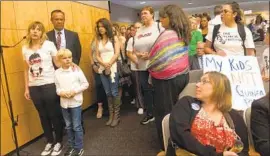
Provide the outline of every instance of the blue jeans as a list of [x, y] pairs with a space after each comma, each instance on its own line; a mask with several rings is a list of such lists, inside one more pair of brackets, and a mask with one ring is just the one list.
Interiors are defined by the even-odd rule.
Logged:
[[115, 81], [113, 84], [111, 79], [110, 76], [106, 76], [102, 74], [100, 76], [104, 89], [106, 93], [107, 97], [113, 96], [114, 97], [118, 96], [118, 87], [119, 79], [119, 75], [117, 72], [115, 76]]
[[66, 109], [62, 108], [62, 113], [66, 124], [66, 128], [68, 137], [68, 140], [69, 146], [77, 150], [79, 150], [83, 148], [83, 131], [81, 123], [81, 115], [82, 109], [80, 105], [79, 107], [71, 108]]

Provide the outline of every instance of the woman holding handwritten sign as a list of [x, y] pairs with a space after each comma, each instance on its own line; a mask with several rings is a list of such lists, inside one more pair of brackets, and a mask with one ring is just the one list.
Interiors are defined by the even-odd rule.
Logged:
[[194, 155], [207, 156], [211, 155], [214, 156], [235, 156], [239, 155], [244, 156], [248, 155], [248, 150], [249, 146], [248, 144], [247, 129], [243, 119], [238, 112], [232, 109], [232, 98], [230, 82], [226, 76], [217, 72], [207, 72], [202, 76], [200, 81], [196, 85], [196, 98], [186, 96], [180, 99], [172, 110], [169, 121], [170, 132], [172, 145], [168, 145], [168, 151], [167, 155], [173, 155], [175, 147], [177, 154], [181, 155], [196, 154]]
[[214, 26], [213, 30], [209, 30], [207, 35], [206, 38], [205, 52], [208, 54], [215, 54], [223, 56], [231, 55], [240, 56], [246, 55], [250, 55], [254, 56], [255, 55], [254, 50], [255, 46], [254, 44], [252, 35], [249, 29], [242, 24], [241, 23], [242, 19], [241, 17], [242, 13], [240, 9], [239, 4], [235, 2], [231, 2], [233, 3], [228, 3], [224, 5], [223, 6], [223, 11], [221, 14], [222, 23], [223, 24]]

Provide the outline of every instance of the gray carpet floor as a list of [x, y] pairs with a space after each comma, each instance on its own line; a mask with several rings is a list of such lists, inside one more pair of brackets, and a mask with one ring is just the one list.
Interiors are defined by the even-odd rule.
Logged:
[[[112, 128], [105, 126], [105, 122], [107, 121], [108, 117], [106, 116], [101, 119], [96, 119], [96, 109], [90, 109], [84, 112], [84, 124], [86, 132], [84, 136], [84, 155], [95, 156], [133, 156], [131, 155], [138, 156], [142, 155], [145, 156], [152, 156], [156, 155], [159, 151], [159, 146], [157, 140], [157, 134], [154, 121], [146, 125], [141, 125], [140, 121], [143, 117], [143, 115], [138, 115], [135, 106], [128, 104], [122, 104], [121, 117], [121, 122], [119, 126]], [[40, 155], [40, 152], [44, 149], [45, 145], [45, 138], [42, 138], [34, 142], [23, 149], [23, 153], [28, 153], [28, 155]], [[67, 136], [65, 136], [63, 142], [65, 146], [61, 154], [62, 156], [66, 149]]]

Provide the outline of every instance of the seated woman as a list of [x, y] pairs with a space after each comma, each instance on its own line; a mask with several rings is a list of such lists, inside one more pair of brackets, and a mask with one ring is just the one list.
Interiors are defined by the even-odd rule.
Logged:
[[196, 85], [196, 98], [186, 96], [180, 99], [175, 106], [172, 111], [169, 122], [171, 141], [172, 145], [169, 144], [167, 155], [172, 155], [175, 153], [172, 147], [181, 149], [180, 155], [187, 155], [192, 153], [201, 156], [237, 156], [236, 152], [240, 156], [248, 155], [248, 147], [249, 149], [248, 140], [247, 129], [243, 119], [237, 111], [231, 109], [232, 105], [232, 99], [230, 83], [226, 76], [217, 72], [209, 72], [204, 74]]
[[269, 121], [270, 116], [269, 111], [269, 91], [268, 94], [265, 96], [253, 102], [251, 108], [252, 108], [251, 115], [251, 130], [252, 136], [254, 143], [254, 147], [256, 151], [257, 152], [262, 156], [268, 156], [270, 155], [270, 151], [269, 134], [270, 131], [269, 126], [270, 128]]

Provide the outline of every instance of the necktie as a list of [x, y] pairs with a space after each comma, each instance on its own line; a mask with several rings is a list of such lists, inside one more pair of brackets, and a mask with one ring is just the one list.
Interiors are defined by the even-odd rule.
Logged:
[[59, 50], [61, 46], [61, 32], [57, 32], [56, 45], [57, 43], [57, 50]]

